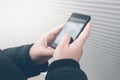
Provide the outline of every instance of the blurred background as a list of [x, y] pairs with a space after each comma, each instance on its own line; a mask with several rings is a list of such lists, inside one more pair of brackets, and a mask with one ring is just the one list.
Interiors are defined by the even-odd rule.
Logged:
[[[0, 0], [0, 48], [2, 49], [10, 47], [20, 46], [21, 45], [34, 43], [40, 36], [49, 30], [57, 26], [57, 25], [65, 23], [72, 13], [75, 12], [90, 15], [92, 18], [93, 27], [92, 28], [91, 33], [84, 47], [84, 54], [80, 62], [81, 68], [85, 71], [87, 75], [89, 80], [120, 80], [120, 0]], [[30, 79], [28, 80], [44, 80], [45, 74], [42, 74], [38, 76]]]

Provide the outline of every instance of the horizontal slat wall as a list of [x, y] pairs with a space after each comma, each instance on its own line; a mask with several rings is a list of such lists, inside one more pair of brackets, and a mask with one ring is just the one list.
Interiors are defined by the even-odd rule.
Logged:
[[80, 63], [82, 68], [87, 73], [89, 80], [120, 80], [120, 40], [120, 1], [118, 0], [102, 0], [98, 1], [92, 0], [45, 0], [41, 3], [40, 7], [44, 14], [40, 14], [46, 16], [54, 22], [52, 22], [50, 23], [58, 24], [66, 21], [71, 14], [72, 12], [76, 12], [86, 14], [91, 15], [92, 19], [93, 26], [91, 32], [90, 36], [85, 45], [84, 50], [84, 54]]

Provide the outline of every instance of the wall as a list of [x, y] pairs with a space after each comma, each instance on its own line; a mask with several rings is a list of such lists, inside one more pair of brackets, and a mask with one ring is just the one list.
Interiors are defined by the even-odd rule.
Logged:
[[[94, 0], [4, 0], [0, 2], [0, 48], [4, 48], [26, 44], [34, 42], [45, 32], [54, 27], [62, 23], [65, 23], [71, 14], [72, 12], [76, 12], [91, 15], [92, 19], [93, 25], [90, 36], [86, 43], [84, 47], [84, 54], [80, 62], [81, 66], [81, 68], [85, 71], [88, 76], [89, 80], [120, 80], [120, 48], [120, 25], [120, 1], [118, 0], [98, 0], [100, 1]], [[37, 77], [37, 79], [39, 78], [41, 77]]]

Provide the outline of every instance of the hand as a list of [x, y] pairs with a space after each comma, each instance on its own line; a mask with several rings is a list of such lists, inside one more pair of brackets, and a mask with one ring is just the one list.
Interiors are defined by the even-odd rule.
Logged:
[[35, 62], [37, 64], [42, 64], [46, 62], [53, 56], [54, 50], [52, 47], [50, 47], [51, 44], [54, 40], [63, 27], [63, 25], [61, 25], [53, 29], [45, 34], [31, 47], [30, 52], [30, 56], [34, 63]]
[[70, 36], [67, 34], [64, 36], [58, 45], [54, 53], [53, 57], [53, 61], [61, 59], [72, 59], [77, 61], [78, 63], [80, 59], [81, 58], [83, 50], [83, 46], [88, 37], [90, 31], [91, 25], [90, 21], [85, 28], [81, 33], [79, 36], [73, 43], [69, 44], [70, 40]]

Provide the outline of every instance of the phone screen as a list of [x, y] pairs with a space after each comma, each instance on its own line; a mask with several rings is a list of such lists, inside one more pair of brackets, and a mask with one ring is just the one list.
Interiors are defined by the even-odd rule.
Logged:
[[71, 16], [66, 24], [62, 30], [58, 35], [54, 41], [52, 45], [53, 48], [57, 48], [56, 47], [65, 34], [69, 34], [73, 40], [73, 41], [77, 38], [79, 34], [83, 29], [86, 23], [86, 19], [74, 16]]

